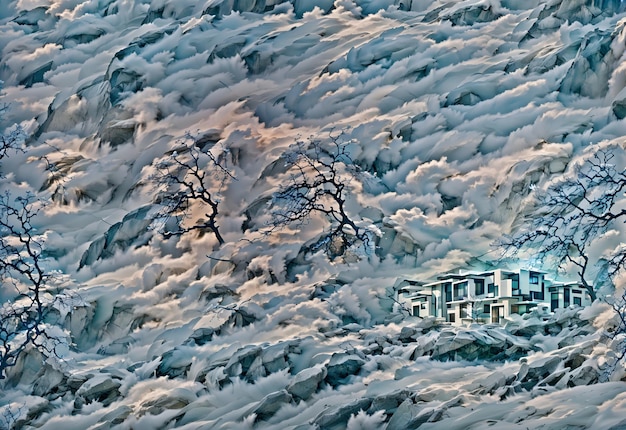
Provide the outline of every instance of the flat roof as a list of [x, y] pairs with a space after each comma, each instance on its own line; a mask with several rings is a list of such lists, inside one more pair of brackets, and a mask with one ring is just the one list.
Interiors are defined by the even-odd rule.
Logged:
[[460, 272], [451, 272], [437, 275], [433, 281], [420, 281], [404, 279], [404, 281], [413, 283], [415, 285], [420, 285], [426, 287], [428, 287], [441, 284], [442, 282], [453, 281], [461, 281], [473, 277], [484, 277], [493, 276], [498, 270], [504, 273], [513, 274], [518, 274], [522, 271], [526, 271], [530, 273], [534, 273], [546, 275], [548, 272], [532, 269], [524, 269], [512, 270], [503, 268], [501, 269], [495, 269], [484, 271], [471, 271], [471, 270]]

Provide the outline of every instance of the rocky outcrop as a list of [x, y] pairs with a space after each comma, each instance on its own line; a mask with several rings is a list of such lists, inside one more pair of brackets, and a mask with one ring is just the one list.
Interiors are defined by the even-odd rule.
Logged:
[[272, 393], [263, 398], [258, 404], [251, 409], [244, 415], [255, 415], [255, 421], [266, 420], [274, 415], [283, 405], [291, 402], [292, 398], [290, 394], [285, 390], [281, 390], [274, 393]]
[[105, 375], [99, 375], [92, 378], [83, 383], [76, 393], [75, 408], [80, 409], [84, 404], [88, 404], [97, 401], [107, 406], [114, 402], [120, 395], [119, 389], [121, 385], [119, 381]]
[[345, 379], [353, 375], [357, 374], [359, 370], [365, 363], [363, 359], [357, 355], [345, 353], [334, 353], [326, 367], [327, 374], [325, 379], [331, 386], [338, 386], [345, 382]]
[[390, 419], [386, 428], [388, 430], [416, 429], [430, 420], [434, 412], [431, 408], [426, 408], [415, 403], [410, 399], [405, 399], [393, 414]]
[[316, 392], [320, 384], [325, 378], [327, 374], [327, 371], [325, 367], [312, 367], [303, 370], [296, 374], [291, 383], [287, 387], [287, 391], [297, 400], [307, 400], [310, 396]]
[[[606, 427], [619, 424], [623, 341], [606, 315], [590, 324], [595, 309], [567, 309], [547, 321], [532, 316], [499, 325], [452, 326], [432, 318], [413, 318], [387, 295], [396, 275], [443, 270], [490, 256], [489, 243], [527, 221], [534, 194], [556, 176], [568, 175], [588, 146], [622, 148], [626, 100], [624, 86], [624, 14], [624, 2], [613, 0], [210, 0], [144, 1], [96, 0], [92, 1], [0, 1], [0, 61], [2, 130], [17, 122], [28, 136], [20, 154], [2, 162], [1, 190], [32, 191], [53, 203], [42, 208], [32, 230], [46, 240], [46, 248], [28, 258], [45, 258], [45, 297], [61, 304], [47, 308], [44, 326], [55, 335], [25, 353], [0, 383], [0, 427], [39, 428], [64, 426], [95, 429], [140, 428], [468, 428], [478, 425], [534, 427], [598, 426], [589, 416], [604, 413]], [[345, 172], [346, 210], [374, 233], [369, 244], [342, 260], [320, 253], [318, 238], [331, 227], [333, 212], [320, 211], [302, 224], [267, 234], [272, 195], [292, 179], [287, 147], [310, 136], [329, 144], [341, 132], [340, 142], [352, 159]], [[199, 150], [215, 150], [238, 180], [224, 184], [206, 172], [216, 189], [225, 244], [216, 250], [206, 234], [160, 237], [151, 232], [148, 202], [157, 200], [153, 183], [156, 164], [170, 156], [189, 132]], [[617, 394], [592, 407], [603, 392]], [[3, 297], [13, 285], [4, 283], [0, 292]], [[113, 216], [118, 223], [102, 227]]]
[[92, 264], [98, 260], [112, 257], [116, 251], [124, 250], [131, 246], [140, 246], [148, 242], [149, 236], [147, 228], [153, 221], [147, 216], [151, 206], [144, 206], [129, 213], [119, 222], [110, 227], [104, 235], [91, 243], [89, 247], [82, 255], [79, 265], [79, 269]]

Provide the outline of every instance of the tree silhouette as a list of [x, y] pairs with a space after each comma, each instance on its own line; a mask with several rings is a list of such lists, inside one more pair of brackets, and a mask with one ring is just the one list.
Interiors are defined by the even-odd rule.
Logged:
[[324, 247], [329, 256], [342, 255], [347, 248], [357, 243], [367, 246], [370, 242], [371, 231], [357, 224], [348, 210], [347, 201], [350, 189], [350, 181], [354, 180], [359, 169], [348, 152], [347, 145], [340, 140], [342, 135], [332, 137], [328, 146], [323, 145], [321, 141], [311, 138], [305, 141], [297, 141], [284, 156], [289, 168], [288, 174], [288, 183], [272, 196], [272, 216], [270, 224], [270, 232], [291, 224], [298, 226], [305, 225], [314, 213], [323, 214], [330, 223], [330, 231], [324, 234], [313, 247], [314, 250]]
[[43, 247], [32, 223], [39, 210], [34, 206], [32, 196], [20, 197], [13, 199], [8, 192], [0, 197], [0, 274], [3, 290], [12, 287], [18, 292], [16, 300], [5, 302], [0, 311], [0, 378], [3, 378], [4, 369], [15, 365], [19, 356], [31, 344], [37, 347], [45, 347], [46, 332], [43, 327], [44, 313], [44, 300], [42, 296], [47, 277], [46, 273], [41, 263]]
[[[49, 356], [58, 356], [56, 349], [62, 342], [58, 336], [59, 330], [52, 330], [50, 325], [45, 322], [48, 307], [56, 302], [48, 290], [57, 275], [47, 271], [43, 263], [44, 243], [33, 222], [43, 208], [43, 203], [31, 194], [13, 196], [8, 190], [0, 195], [0, 297], [6, 298], [0, 307], [0, 380], [5, 378], [7, 369], [16, 365], [21, 355], [32, 347]], [[21, 143], [23, 132], [18, 126], [7, 133], [0, 136], [0, 160], [4, 160], [13, 152], [24, 152]], [[4, 105], [0, 110], [1, 115], [4, 111]], [[0, 178], [7, 179], [0, 174]]]
[[[210, 149], [205, 151], [197, 146], [198, 140], [188, 135], [187, 139], [192, 141], [191, 145], [184, 143], [175, 150], [170, 153], [168, 158], [156, 164], [157, 173], [155, 178], [160, 191], [157, 201], [162, 207], [156, 217], [165, 220], [163, 230], [164, 236], [181, 235], [191, 231], [210, 232], [214, 235], [220, 245], [226, 243], [219, 230], [218, 221], [220, 201], [220, 192], [228, 182], [236, 179], [232, 172], [226, 167], [227, 149], [218, 155], [213, 154]], [[194, 203], [200, 204], [205, 217], [194, 217], [191, 210]], [[171, 225], [168, 221], [172, 220], [176, 221]]]

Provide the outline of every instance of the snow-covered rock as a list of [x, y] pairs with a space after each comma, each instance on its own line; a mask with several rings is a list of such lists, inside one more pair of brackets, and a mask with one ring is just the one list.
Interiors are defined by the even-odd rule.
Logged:
[[[253, 0], [108, 1], [0, 1], [0, 103], [0, 130], [19, 124], [25, 132], [24, 152], [13, 154], [0, 165], [1, 192], [32, 193], [46, 202], [32, 226], [45, 242], [46, 296], [64, 299], [46, 309], [45, 322], [62, 334], [51, 350], [30, 348], [0, 382], [0, 427], [19, 428], [385, 428], [563, 427], [620, 428], [626, 410], [622, 335], [613, 336], [618, 320], [607, 305], [559, 310], [549, 320], [532, 313], [500, 325], [451, 326], [434, 318], [413, 318], [394, 299], [392, 287], [399, 276], [423, 279], [469, 264], [485, 264], [496, 257], [491, 244], [504, 233], [515, 232], [533, 207], [534, 191], [571, 170], [589, 148], [613, 147], [615, 166], [623, 169], [623, 119], [626, 115], [624, 52], [626, 6], [620, 0], [336, 0]], [[336, 142], [355, 160], [345, 180], [345, 208], [356, 224], [372, 230], [371, 244], [330, 259], [314, 245], [331, 227], [328, 213], [317, 213], [301, 224], [270, 232], [272, 195], [294, 179], [287, 154], [291, 145], [312, 136], [327, 150]], [[192, 141], [201, 151], [209, 151], [235, 178], [226, 183], [208, 175], [219, 202], [218, 226], [226, 242], [222, 246], [207, 232], [166, 238], [159, 234], [153, 215], [161, 191], [154, 182], [157, 165]], [[197, 200], [187, 209], [194, 220], [205, 217], [206, 208]], [[10, 282], [2, 285], [1, 297], [16, 295]], [[624, 231], [606, 234], [617, 246]]]
[[334, 353], [326, 366], [326, 381], [330, 384], [334, 386], [340, 385], [347, 377], [357, 374], [365, 362], [362, 358], [354, 354], [342, 353]]
[[296, 374], [293, 380], [286, 389], [295, 399], [307, 400], [311, 395], [317, 391], [319, 384], [323, 381], [327, 374], [326, 367], [312, 367], [303, 370]]

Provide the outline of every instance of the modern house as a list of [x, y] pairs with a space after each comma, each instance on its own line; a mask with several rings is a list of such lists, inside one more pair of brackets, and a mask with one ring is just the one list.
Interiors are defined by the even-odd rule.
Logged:
[[524, 314], [535, 308], [544, 313], [571, 305], [586, 306], [592, 303], [585, 289], [575, 283], [558, 283], [547, 280], [544, 272], [528, 270], [513, 271], [501, 269], [483, 271], [470, 271], [438, 275], [436, 280], [430, 282], [402, 279], [398, 280], [395, 286], [398, 301], [415, 316], [424, 317], [432, 316], [454, 324], [465, 324], [474, 322], [487, 323], [501, 323], [512, 314]]

